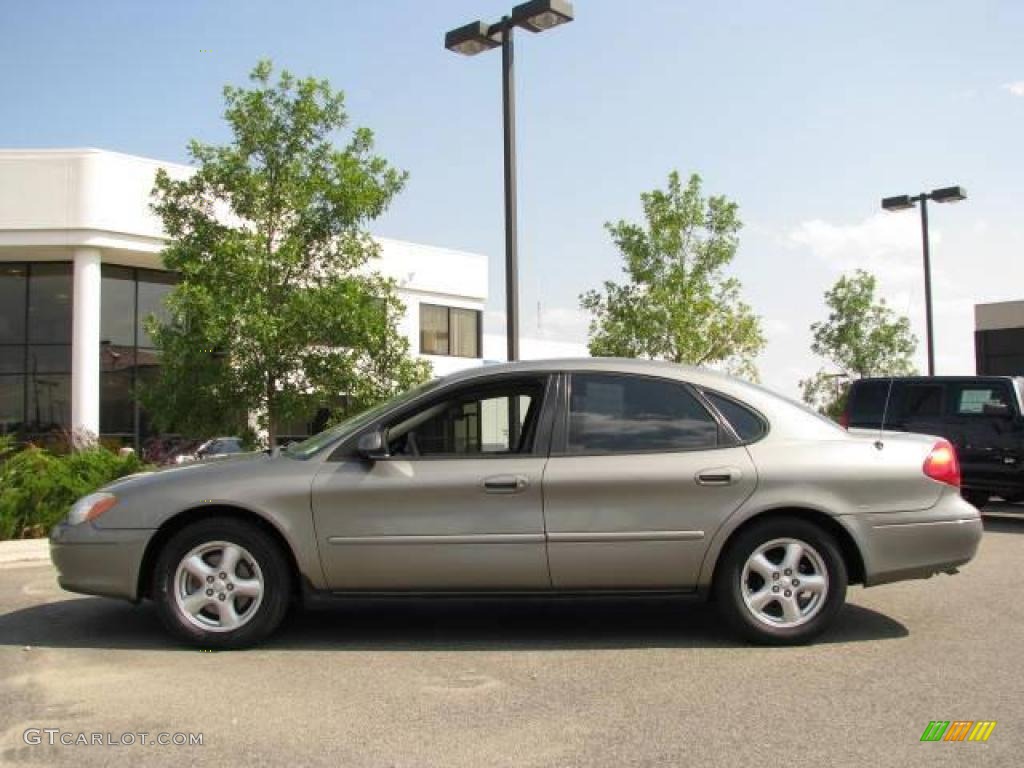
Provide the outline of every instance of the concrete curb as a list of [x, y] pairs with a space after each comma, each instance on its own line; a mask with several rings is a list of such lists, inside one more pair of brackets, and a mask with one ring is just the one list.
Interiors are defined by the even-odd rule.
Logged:
[[43, 538], [39, 539], [32, 539], [0, 541], [0, 568], [24, 565], [42, 564], [50, 562], [48, 539]]

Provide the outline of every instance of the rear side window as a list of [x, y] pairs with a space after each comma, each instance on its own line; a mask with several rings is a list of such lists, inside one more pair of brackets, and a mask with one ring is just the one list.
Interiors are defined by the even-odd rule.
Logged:
[[574, 454], [669, 452], [712, 448], [718, 445], [718, 424], [710, 413], [683, 384], [650, 378], [609, 374], [574, 374], [572, 378], [569, 417], [568, 451]]
[[912, 420], [938, 417], [942, 415], [942, 404], [943, 386], [930, 384], [906, 384], [902, 414], [907, 419]]
[[994, 385], [985, 385], [981, 386], [964, 386], [959, 390], [956, 400], [956, 415], [985, 415], [987, 406], [1005, 407], [1012, 409], [1006, 388]]
[[[852, 383], [849, 408], [850, 425], [855, 427], [864, 425], [877, 426], [881, 424], [886, 407], [886, 401], [889, 396], [889, 381], [876, 381], [858, 382]], [[893, 386], [892, 401], [897, 397], [899, 384]], [[891, 419], [891, 401], [889, 418]]]
[[748, 408], [731, 399], [710, 391], [704, 391], [704, 394], [731, 426], [742, 442], [751, 442], [760, 438], [766, 432], [766, 425], [758, 415]]

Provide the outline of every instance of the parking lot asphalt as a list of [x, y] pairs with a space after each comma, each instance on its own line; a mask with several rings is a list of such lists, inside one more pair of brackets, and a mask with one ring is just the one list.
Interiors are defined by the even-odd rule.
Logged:
[[[0, 765], [142, 765], [521, 766], [863, 766], [1019, 766], [1024, 745], [1024, 613], [1020, 576], [1024, 555], [1024, 506], [1013, 513], [990, 513], [979, 556], [959, 574], [868, 589], [852, 588], [837, 626], [815, 646], [759, 649], [734, 641], [708, 605], [679, 599], [355, 600], [297, 613], [277, 636], [259, 649], [209, 654], [179, 647], [165, 635], [151, 606], [71, 595], [58, 589], [50, 566], [36, 565], [0, 569]], [[70, 745], [25, 744], [25, 730], [34, 728], [119, 739], [124, 733], [203, 733], [203, 745]], [[919, 742], [930, 720], [997, 720], [988, 743]]]

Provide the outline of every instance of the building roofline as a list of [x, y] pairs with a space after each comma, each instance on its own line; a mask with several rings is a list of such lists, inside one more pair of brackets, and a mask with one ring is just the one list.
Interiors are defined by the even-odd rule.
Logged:
[[175, 168], [192, 171], [196, 168], [190, 165], [172, 161], [167, 161], [141, 155], [95, 147], [41, 148], [0, 148], [0, 159], [7, 157], [24, 157], [43, 156], [66, 157], [97, 155], [116, 157], [159, 167]]

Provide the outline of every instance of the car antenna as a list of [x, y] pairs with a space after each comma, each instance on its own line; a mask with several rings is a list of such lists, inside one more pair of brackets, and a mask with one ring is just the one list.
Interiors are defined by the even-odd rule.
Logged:
[[880, 451], [884, 446], [884, 443], [882, 439], [894, 382], [894, 378], [890, 376], [880, 425], [878, 438], [873, 445]]

